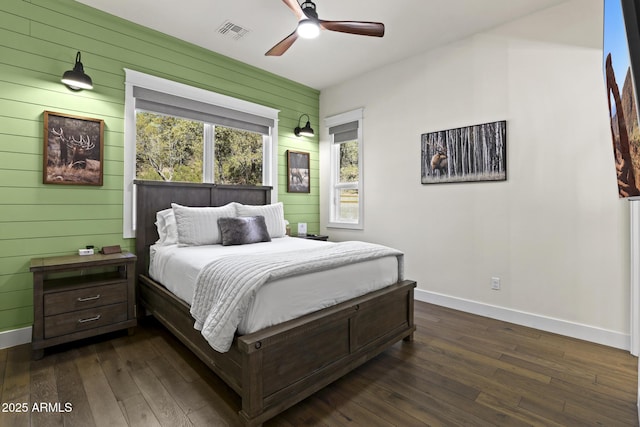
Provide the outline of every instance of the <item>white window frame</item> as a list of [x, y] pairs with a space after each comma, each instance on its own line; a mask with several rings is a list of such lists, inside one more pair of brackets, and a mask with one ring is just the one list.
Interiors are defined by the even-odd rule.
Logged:
[[[363, 230], [364, 226], [364, 195], [363, 130], [362, 122], [363, 120], [363, 108], [354, 110], [325, 118], [325, 126], [328, 130], [332, 127], [356, 121], [358, 122], [357, 138], [358, 146], [358, 167], [359, 175], [357, 183], [340, 183], [340, 143], [334, 143], [332, 134], [329, 134], [330, 140], [330, 191], [328, 228], [337, 228]], [[358, 211], [358, 222], [341, 221], [337, 219], [337, 210], [339, 206], [339, 194], [341, 189], [357, 189], [359, 202]]]
[[[274, 123], [269, 136], [264, 137], [264, 159], [271, 159], [264, 162], [263, 173], [263, 185], [272, 186], [271, 197], [272, 202], [277, 202], [278, 198], [278, 118], [279, 110], [236, 98], [143, 73], [128, 69], [124, 69], [126, 78], [125, 85], [124, 149], [123, 238], [135, 238], [135, 188], [133, 182], [135, 178], [136, 160], [136, 112], [133, 88], [139, 87], [198, 101], [271, 119]], [[204, 171], [207, 180], [208, 171]]]

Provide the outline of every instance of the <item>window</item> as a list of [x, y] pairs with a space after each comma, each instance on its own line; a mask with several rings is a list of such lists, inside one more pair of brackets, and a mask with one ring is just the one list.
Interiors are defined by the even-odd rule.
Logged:
[[200, 122], [173, 116], [168, 116], [142, 110], [136, 110], [136, 179], [193, 182], [212, 182], [222, 184], [263, 185], [263, 170], [265, 137], [260, 133], [242, 130]]
[[265, 138], [259, 133], [234, 129], [221, 126], [213, 126], [212, 134], [214, 135], [213, 145], [214, 145], [213, 163], [214, 171], [214, 182], [221, 184], [258, 185], [263, 184], [263, 165]]
[[172, 181], [204, 182], [245, 185], [268, 185], [273, 187], [271, 199], [277, 202], [277, 120], [278, 110], [197, 88], [126, 69], [125, 117], [125, 158], [124, 237], [134, 237], [135, 224], [133, 179]]
[[329, 227], [363, 229], [363, 192], [362, 185], [363, 181], [362, 154], [362, 108], [354, 111], [330, 117], [325, 122], [331, 139], [330, 156], [331, 191], [330, 200]]
[[143, 111], [136, 111], [136, 179], [172, 181], [203, 182], [203, 164], [204, 124], [200, 122]]

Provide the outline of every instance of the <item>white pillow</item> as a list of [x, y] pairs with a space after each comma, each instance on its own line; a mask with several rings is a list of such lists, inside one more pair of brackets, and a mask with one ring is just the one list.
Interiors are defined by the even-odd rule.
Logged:
[[236, 217], [236, 207], [230, 204], [220, 207], [187, 207], [172, 203], [172, 208], [176, 219], [178, 239], [179, 244], [185, 246], [194, 246], [218, 244], [222, 242], [218, 224], [218, 218], [225, 217]]
[[164, 210], [157, 212], [156, 217], [156, 223], [159, 239], [155, 244], [164, 245], [178, 244], [178, 234], [175, 216], [172, 207]]
[[271, 238], [276, 238], [285, 236], [286, 232], [286, 226], [284, 216], [284, 211], [282, 202], [268, 205], [244, 205], [240, 204], [236, 205], [237, 212], [239, 217], [258, 216], [264, 216], [268, 231]]

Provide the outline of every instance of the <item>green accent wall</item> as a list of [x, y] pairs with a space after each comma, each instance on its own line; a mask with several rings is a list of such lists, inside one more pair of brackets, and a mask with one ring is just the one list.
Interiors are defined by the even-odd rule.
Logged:
[[[293, 224], [307, 221], [310, 232], [319, 232], [319, 155], [317, 138], [296, 138], [292, 133], [302, 113], [310, 114], [312, 126], [318, 130], [319, 94], [316, 90], [149, 29], [131, 23], [70, 0], [1, 0], [0, 5], [0, 332], [32, 325], [32, 276], [29, 270], [30, 259], [35, 257], [70, 254], [87, 245], [101, 246], [118, 244], [133, 251], [134, 240], [122, 238], [123, 206], [124, 91], [124, 67], [279, 109], [279, 200], [285, 203], [285, 216]], [[100, 187], [67, 185], [43, 185], [42, 180], [43, 148], [43, 114], [45, 110], [101, 119], [105, 121], [104, 148], [104, 185]], [[288, 149], [310, 152], [311, 158], [311, 194], [290, 194], [286, 192], [286, 153]], [[77, 50], [81, 52], [85, 71], [94, 81], [94, 91], [72, 92], [59, 82], [63, 72], [72, 68]]]

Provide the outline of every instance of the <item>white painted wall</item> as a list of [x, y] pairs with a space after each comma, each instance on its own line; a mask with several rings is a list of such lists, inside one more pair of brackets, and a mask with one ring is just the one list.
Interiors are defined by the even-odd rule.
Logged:
[[[473, 306], [495, 308], [491, 313], [511, 313], [515, 322], [528, 317], [529, 324], [621, 347], [628, 346], [629, 318], [628, 201], [618, 200], [602, 66], [602, 0], [574, 0], [471, 38], [388, 66], [321, 92], [321, 118], [364, 106], [364, 156], [365, 228], [361, 231], [326, 229], [328, 206], [328, 131], [321, 128], [321, 222], [332, 240], [360, 239], [394, 246], [406, 252], [406, 277], [418, 280], [419, 296], [465, 301]], [[420, 184], [420, 134], [497, 120], [507, 120], [508, 178], [507, 182], [427, 185]], [[501, 277], [502, 291], [490, 290], [490, 277]], [[546, 326], [549, 322], [569, 327]]]

